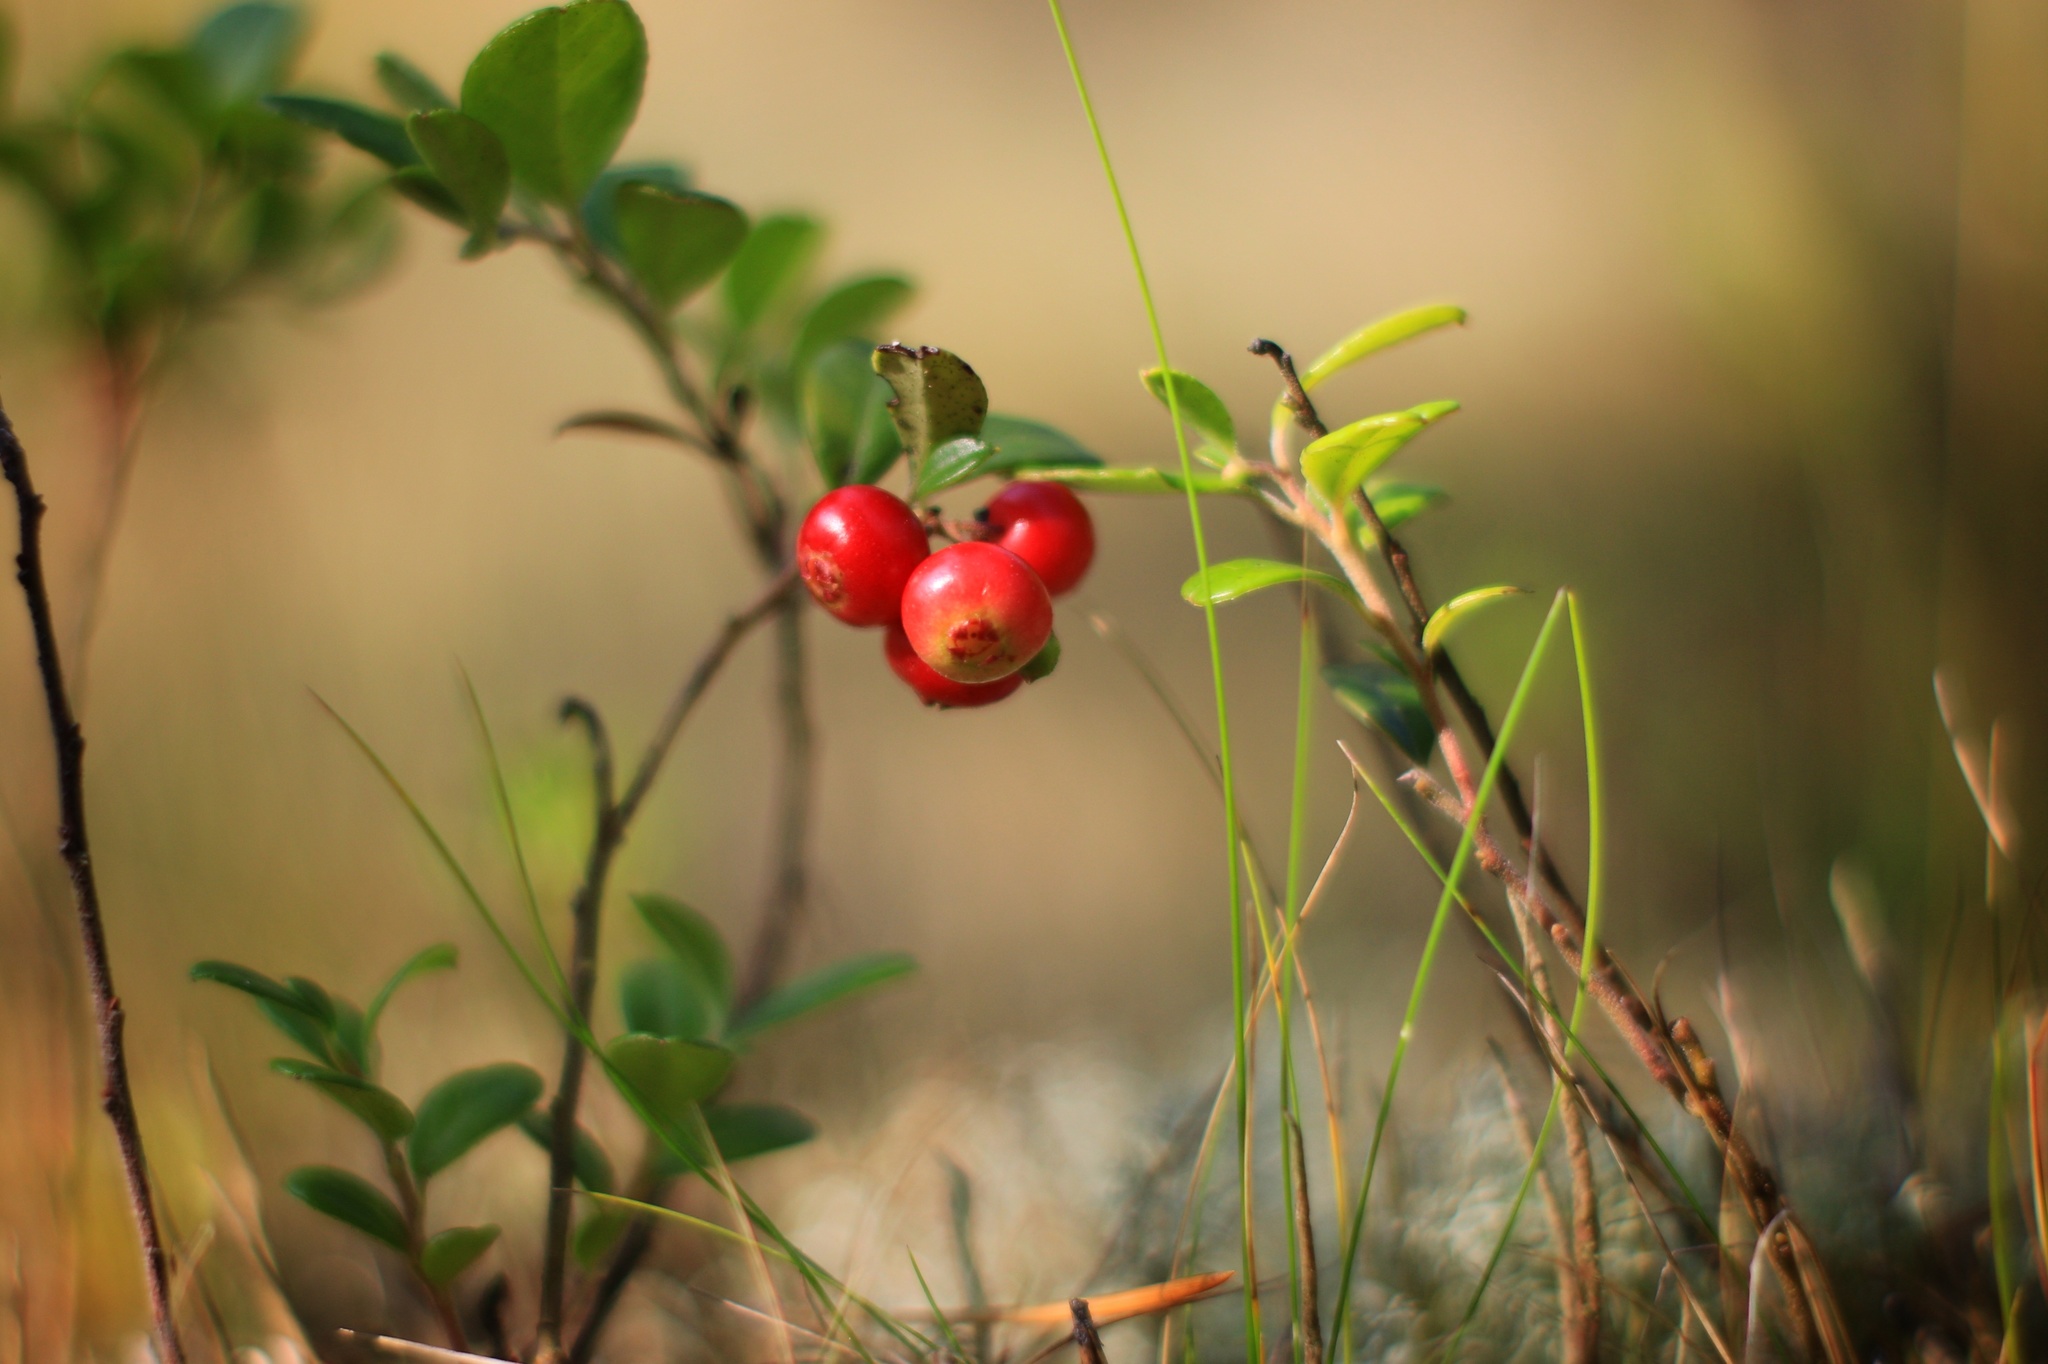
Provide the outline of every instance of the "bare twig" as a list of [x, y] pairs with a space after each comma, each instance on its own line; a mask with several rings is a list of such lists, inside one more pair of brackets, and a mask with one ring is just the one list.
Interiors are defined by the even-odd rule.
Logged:
[[123, 1035], [124, 1011], [115, 991], [87, 831], [83, 783], [84, 738], [66, 692], [41, 552], [41, 525], [46, 506], [33, 487], [26, 454], [4, 409], [0, 407], [0, 472], [13, 487], [18, 512], [19, 538], [16, 573], [31, 616], [39, 672], [55, 752], [60, 804], [59, 850], [69, 872], [98, 1028], [103, 1076], [102, 1105], [115, 1132], [133, 1216], [140, 1239], [158, 1349], [164, 1364], [184, 1364], [185, 1357], [172, 1312], [170, 1260], [165, 1250], [150, 1188], [144, 1148], [129, 1081]]
[[1294, 1227], [1300, 1271], [1299, 1328], [1302, 1347], [1302, 1364], [1322, 1364], [1324, 1353], [1319, 1311], [1319, 1278], [1306, 1168], [1305, 1146], [1300, 1125], [1290, 1114], [1284, 1119], [1291, 1147], [1293, 1184], [1291, 1192]]
[[1068, 1302], [1073, 1322], [1073, 1338], [1078, 1350], [1081, 1364], [1108, 1364], [1100, 1336], [1092, 1319], [1088, 1300], [1077, 1297]]

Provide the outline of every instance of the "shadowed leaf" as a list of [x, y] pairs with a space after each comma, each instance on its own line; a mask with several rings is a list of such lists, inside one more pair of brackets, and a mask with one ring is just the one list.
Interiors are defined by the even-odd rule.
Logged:
[[[592, 1192], [611, 1193], [615, 1186], [615, 1173], [612, 1161], [600, 1142], [585, 1128], [579, 1124], [572, 1149], [574, 1176], [580, 1186]], [[547, 1108], [536, 1108], [521, 1116], [516, 1125], [541, 1151], [550, 1151], [552, 1143], [552, 1118]]]
[[810, 364], [801, 391], [801, 413], [808, 445], [827, 488], [850, 482], [871, 482], [885, 474], [901, 453], [901, 444], [887, 406], [894, 390], [871, 368], [869, 343], [857, 338], [850, 338], [825, 347]]
[[681, 964], [693, 972], [722, 1018], [731, 1005], [733, 978], [729, 949], [717, 928], [700, 912], [674, 898], [657, 894], [638, 894], [631, 900], [647, 925]]
[[722, 291], [727, 312], [735, 331], [747, 331], [796, 285], [824, 239], [822, 227], [817, 221], [802, 215], [787, 214], [766, 216], [755, 224], [724, 277]]
[[444, 1288], [484, 1254], [500, 1235], [500, 1227], [492, 1225], [449, 1228], [429, 1238], [423, 1248], [420, 1259], [421, 1271], [429, 1281]]
[[290, 1078], [312, 1084], [362, 1121], [384, 1141], [400, 1141], [413, 1129], [414, 1121], [411, 1111], [393, 1094], [364, 1080], [327, 1067], [293, 1058], [278, 1058], [271, 1061], [271, 1070]]
[[405, 1220], [390, 1198], [355, 1174], [330, 1166], [304, 1166], [289, 1172], [282, 1182], [287, 1193], [316, 1211], [352, 1227], [404, 1254], [409, 1240]]
[[452, 108], [454, 102], [431, 77], [413, 63], [396, 52], [387, 51], [379, 54], [375, 61], [375, 74], [380, 86], [388, 98], [398, 107], [407, 113]]
[[472, 236], [464, 254], [477, 255], [495, 244], [499, 219], [509, 196], [511, 184], [510, 168], [502, 144], [487, 126], [457, 110], [444, 108], [411, 114], [406, 124], [408, 134], [427, 167], [461, 208]]
[[915, 502], [980, 476], [988, 470], [999, 454], [996, 447], [977, 436], [960, 436], [935, 447], [922, 465], [909, 499]]
[[723, 1013], [708, 995], [700, 975], [671, 957], [656, 957], [632, 963], [621, 976], [619, 990], [621, 1012], [627, 1031], [665, 1038], [704, 1039], [716, 1034]]
[[1377, 659], [1355, 663], [1333, 664], [1322, 668], [1322, 678], [1336, 699], [1349, 713], [1385, 734], [1401, 751], [1418, 764], [1428, 763], [1436, 738], [1415, 683], [1403, 670], [1388, 662]]
[[894, 274], [877, 274], [849, 280], [831, 289], [811, 307], [800, 325], [790, 354], [791, 371], [802, 374], [816, 355], [835, 342], [873, 334], [880, 323], [904, 306], [915, 291], [909, 280]]
[[668, 1120], [678, 1119], [690, 1105], [702, 1103], [722, 1088], [736, 1056], [724, 1046], [696, 1040], [670, 1039], [630, 1033], [615, 1040], [606, 1050], [611, 1062], [657, 1114]]
[[672, 310], [715, 278], [733, 260], [747, 234], [747, 217], [738, 207], [721, 198], [685, 190], [677, 191], [646, 182], [626, 181], [614, 194], [613, 211], [619, 256], [662, 311]]
[[274, 94], [263, 99], [263, 105], [285, 118], [332, 133], [353, 146], [372, 155], [397, 169], [420, 164], [420, 158], [399, 118], [348, 101], [296, 94]]
[[1006, 414], [990, 413], [984, 420], [981, 432], [982, 438], [998, 447], [998, 455], [983, 469], [984, 473], [1047, 468], [1100, 468], [1104, 462], [1067, 434], [1047, 424]]
[[223, 104], [237, 104], [274, 89], [285, 75], [299, 45], [304, 26], [302, 13], [294, 6], [251, 0], [246, 3], [231, 4], [211, 14], [195, 31], [188, 46], [205, 75], [215, 97]]
[[398, 990], [417, 977], [436, 971], [453, 970], [458, 962], [457, 950], [452, 944], [438, 943], [423, 949], [399, 967], [378, 991], [365, 1015], [365, 1030], [373, 1036], [382, 1013]]
[[915, 959], [901, 952], [883, 952], [856, 957], [828, 966], [777, 989], [736, 1020], [728, 1034], [735, 1040], [750, 1038], [799, 1017], [911, 973], [918, 968]]
[[459, 1072], [434, 1087], [420, 1103], [408, 1147], [408, 1159], [417, 1178], [430, 1179], [494, 1132], [517, 1121], [537, 1101], [543, 1086], [538, 1072], [517, 1063], [498, 1063]]

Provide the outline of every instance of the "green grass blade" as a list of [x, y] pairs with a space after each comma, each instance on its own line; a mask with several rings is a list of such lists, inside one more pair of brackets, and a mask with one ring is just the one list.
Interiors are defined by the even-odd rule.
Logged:
[[[1183, 409], [1142, 255], [1113, 164], [1059, 1], [1048, 0], [1050, 12], [1115, 208], [1135, 274], [1164, 387], [1183, 480], [1198, 569], [1204, 581], [1203, 609], [1218, 718], [1220, 766], [1224, 790], [1226, 867], [1228, 884], [1237, 1083], [1236, 1100], [1241, 1161], [1249, 1146], [1249, 1070], [1246, 1054], [1246, 968], [1242, 897], [1238, 871], [1236, 798], [1226, 688], [1215, 608], [1207, 590], [1208, 553]], [[1242, 1189], [1242, 1252], [1248, 1364], [1261, 1364], [1264, 1352], [1260, 1331], [1251, 1188]]]
[[947, 1344], [957, 1359], [968, 1362], [972, 1357], [964, 1349], [947, 1316], [939, 1306], [923, 1274], [914, 1253], [906, 1247], [906, 1251], [923, 1296]]

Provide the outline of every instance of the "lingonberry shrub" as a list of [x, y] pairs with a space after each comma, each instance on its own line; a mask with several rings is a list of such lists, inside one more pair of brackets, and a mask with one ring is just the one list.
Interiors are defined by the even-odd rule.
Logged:
[[1037, 481], [1015, 481], [1005, 486], [981, 513], [981, 520], [997, 534], [994, 542], [1031, 566], [1053, 596], [1065, 595], [1078, 585], [1090, 567], [1095, 553], [1095, 536], [1092, 519], [1081, 499], [1065, 486]]
[[903, 628], [915, 653], [936, 672], [960, 683], [991, 683], [1017, 672], [1043, 649], [1052, 635], [1053, 609], [1048, 589], [1029, 565], [1009, 551], [991, 543], [968, 541], [948, 546], [930, 557], [913, 573], [902, 597]]
[[814, 601], [841, 621], [854, 626], [884, 626], [898, 622], [903, 590], [913, 571], [930, 554], [925, 528], [908, 505], [888, 492], [865, 484], [830, 491], [812, 507], [798, 534], [796, 552], [798, 570]]

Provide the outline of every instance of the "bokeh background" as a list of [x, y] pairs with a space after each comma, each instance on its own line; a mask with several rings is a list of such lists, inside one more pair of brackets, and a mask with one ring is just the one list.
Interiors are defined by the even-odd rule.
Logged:
[[[1324, 390], [1338, 418], [1450, 396], [1465, 410], [1401, 458], [1455, 497], [1407, 536], [1433, 596], [1499, 580], [1584, 595], [1612, 768], [1612, 935], [1642, 977], [1668, 957], [1672, 1007], [1711, 1019], [1706, 987], [1726, 964], [1795, 1068], [1866, 1026], [1827, 890], [1838, 857], [1862, 868], [1915, 971], [1982, 883], [1981, 842], [1932, 704], [1937, 662], [1965, 683], [1972, 724], [2008, 723], [2022, 827], [2040, 825], [2048, 463], [2048, 8], [2033, 0], [1847, 3], [1119, 3], [1077, 0], [1071, 16], [1144, 242], [1172, 352], [1258, 430], [1274, 387], [1254, 335], [1312, 354], [1372, 315], [1431, 298], [1464, 303], [1472, 325], [1385, 356]], [[567, 691], [594, 699], [629, 745], [754, 576], [707, 470], [662, 448], [549, 432], [573, 410], [650, 402], [656, 382], [629, 341], [532, 252], [461, 264], [448, 230], [408, 213], [401, 259], [370, 292], [314, 315], [256, 303], [197, 338], [154, 396], [88, 677], [94, 833], [145, 1112], [170, 1184], [218, 1152], [197, 1057], [218, 1071], [265, 1189], [291, 1164], [362, 1157], [316, 1099], [261, 1073], [270, 1042], [242, 1001], [185, 982], [191, 960], [222, 955], [361, 995], [416, 946], [452, 939], [465, 961], [394, 1015], [389, 1080], [410, 1095], [455, 1063], [553, 1057], [551, 1034], [394, 805], [308, 694], [329, 699], [390, 756], [504, 905], [514, 893], [455, 676], [466, 666], [500, 730], [549, 904], [567, 901], [584, 801], [577, 747], [550, 718]], [[999, 1297], [1058, 1297], [1095, 1256], [1124, 1183], [1225, 1055], [1228, 988], [1218, 804], [1167, 714], [1081, 613], [1111, 615], [1199, 719], [1210, 716], [1200, 618], [1176, 594], [1193, 558], [1179, 502], [1100, 501], [1098, 566], [1064, 622], [1060, 676], [989, 712], [925, 714], [883, 669], [874, 638], [813, 619], [823, 749], [814, 913], [802, 958], [903, 946], [924, 964], [914, 984], [776, 1044], [751, 1081], [819, 1116], [827, 1138], [755, 1177], [799, 1237], [857, 1258], [940, 1233], [946, 1152], [978, 1174]], [[1168, 426], [1135, 377], [1151, 357], [1134, 283], [1047, 15], [1030, 3], [646, 0], [653, 68], [628, 153], [679, 157], [712, 192], [829, 220], [828, 268], [904, 267], [922, 291], [896, 332], [970, 358], [1001, 409], [1052, 420], [1116, 463], [1169, 459]], [[138, 1305], [90, 1078], [25, 621], [0, 610], [0, 1280], [103, 1350], [133, 1331]], [[632, 840], [615, 885], [678, 894], [743, 938], [763, 889], [773, 740], [758, 641], [719, 680]], [[1306, 950], [1354, 1096], [1375, 1093], [1433, 897], [1397, 833], [1369, 819]], [[0, 209], [0, 387], [45, 485], [61, 592], [102, 491], [89, 386], [48, 320], [34, 232]], [[1277, 595], [1222, 614], [1248, 817], [1269, 840], [1284, 832], [1294, 663], [1292, 613]], [[490, 0], [321, 5], [305, 83], [365, 96], [372, 54], [397, 46], [445, 81], [519, 8]], [[17, 98], [38, 101], [113, 36], [176, 35], [198, 12], [182, 0], [6, 0], [23, 40]], [[1426, 1129], [1509, 1019], [1484, 972], [1459, 951], [1425, 1016], [1408, 1122]], [[290, 1288], [318, 1322], [377, 1314], [385, 1290], [347, 1237], [273, 1195], [266, 1204]], [[1584, 825], [1574, 699], [1561, 666], [1530, 729], [1550, 824], [1575, 868]], [[543, 1162], [513, 1136], [441, 1196], [533, 1245]], [[1540, 608], [1503, 607], [1462, 643], [1481, 695], [1503, 700]], [[1326, 849], [1346, 813], [1345, 718], [1323, 707], [1310, 848]], [[1214, 512], [1216, 553], [1265, 553], [1268, 534], [1246, 509]], [[609, 921], [615, 962], [649, 947], [621, 898]]]

